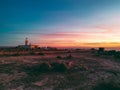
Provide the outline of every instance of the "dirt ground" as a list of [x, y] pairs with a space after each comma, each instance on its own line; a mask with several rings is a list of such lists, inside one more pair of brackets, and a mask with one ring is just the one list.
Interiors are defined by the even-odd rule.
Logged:
[[[120, 90], [120, 63], [115, 61], [113, 58], [107, 58], [103, 57], [95, 56], [90, 52], [84, 51], [86, 52], [81, 51], [83, 52], [71, 52], [67, 53], [67, 52], [47, 54], [43, 55], [37, 55], [17, 56], [6, 56], [0, 57], [0, 90]], [[51, 69], [53, 64], [51, 64], [56, 62], [66, 64], [66, 67], [68, 68], [61, 72]], [[45, 68], [44, 67], [42, 71], [37, 67], [42, 63], [47, 63], [50, 67], [49, 66], [50, 69], [49, 70]], [[70, 55], [71, 55], [71, 57], [67, 57]]]

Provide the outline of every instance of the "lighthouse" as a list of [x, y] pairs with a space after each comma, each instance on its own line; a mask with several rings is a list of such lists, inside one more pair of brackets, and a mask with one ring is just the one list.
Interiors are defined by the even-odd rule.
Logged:
[[25, 41], [25, 46], [28, 46], [28, 38], [26, 38]]
[[18, 48], [22, 48], [26, 49], [37, 48], [38, 46], [39, 45], [34, 45], [30, 43], [29, 45], [29, 41], [28, 38], [25, 38], [24, 44], [25, 43], [24, 45], [18, 45]]

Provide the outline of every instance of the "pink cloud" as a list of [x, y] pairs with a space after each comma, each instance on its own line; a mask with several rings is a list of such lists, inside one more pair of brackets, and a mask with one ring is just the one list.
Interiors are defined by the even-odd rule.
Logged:
[[[41, 43], [40, 45], [56, 46], [96, 46], [94, 45], [102, 46], [106, 45], [107, 46], [116, 46], [120, 45], [120, 44], [112, 44], [115, 42], [118, 42], [119, 43], [120, 37], [119, 38], [120, 34], [120, 26], [114, 25], [95, 25], [97, 26], [84, 27], [81, 28], [84, 30], [80, 31], [81, 30], [76, 31], [72, 31], [70, 30], [53, 33], [49, 33], [45, 34], [46, 33], [39, 35], [41, 36], [37, 35], [35, 35], [39, 38], [37, 39], [41, 38], [42, 41], [40, 41]], [[110, 42], [114, 42], [112, 43]]]

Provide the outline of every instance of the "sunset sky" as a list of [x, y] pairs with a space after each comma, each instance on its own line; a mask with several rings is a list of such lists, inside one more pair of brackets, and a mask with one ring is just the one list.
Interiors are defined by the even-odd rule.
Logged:
[[37, 44], [40, 46], [45, 46], [66, 47], [101, 47], [99, 46], [106, 47], [120, 47], [120, 0], [0, 0], [0, 46], [14, 46], [24, 44], [24, 40], [27, 36], [32, 44]]

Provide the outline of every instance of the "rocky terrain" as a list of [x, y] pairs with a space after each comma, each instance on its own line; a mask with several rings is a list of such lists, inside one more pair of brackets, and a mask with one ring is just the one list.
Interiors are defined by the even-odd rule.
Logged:
[[120, 90], [120, 62], [118, 62], [118, 58], [116, 61], [114, 58], [108, 57], [104, 57], [96, 55], [93, 53], [86, 50], [84, 51], [71, 52], [49, 53], [45, 53], [42, 55], [37, 55], [17, 56], [1, 56], [0, 59], [0, 90]]

